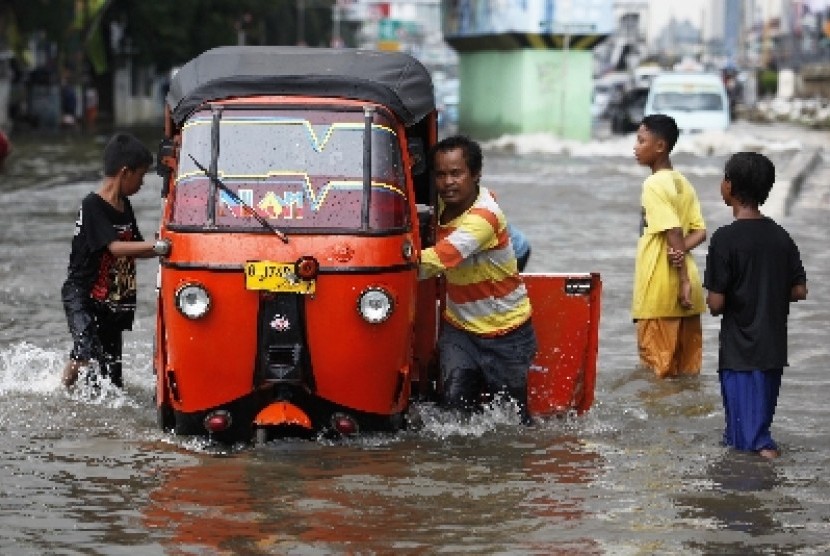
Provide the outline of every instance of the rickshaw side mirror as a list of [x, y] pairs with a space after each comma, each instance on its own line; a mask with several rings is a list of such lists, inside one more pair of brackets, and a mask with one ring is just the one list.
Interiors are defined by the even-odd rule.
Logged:
[[158, 151], [156, 170], [158, 175], [163, 178], [163, 182], [161, 196], [166, 197], [169, 191], [169, 185], [170, 177], [173, 171], [175, 155], [175, 146], [173, 140], [169, 138], [165, 138], [160, 141]]
[[422, 138], [417, 137], [409, 137], [408, 150], [412, 164], [411, 171], [413, 175], [422, 175], [426, 169], [426, 159], [424, 146]]

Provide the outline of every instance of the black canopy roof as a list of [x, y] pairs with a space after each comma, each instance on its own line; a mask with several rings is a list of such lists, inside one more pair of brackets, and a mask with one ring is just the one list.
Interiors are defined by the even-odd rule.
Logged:
[[290, 95], [329, 96], [376, 102], [390, 107], [407, 126], [416, 123], [434, 109], [434, 96], [431, 78], [425, 67], [418, 60], [404, 53], [366, 50], [270, 46], [229, 46], [208, 50], [185, 64], [172, 79], [166, 100], [176, 124], [181, 125], [185, 118], [206, 101], [250, 95]]

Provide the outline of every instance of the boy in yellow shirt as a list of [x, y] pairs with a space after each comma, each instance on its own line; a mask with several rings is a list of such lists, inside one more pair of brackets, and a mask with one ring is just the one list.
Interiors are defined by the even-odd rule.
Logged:
[[643, 183], [641, 198], [642, 210], [641, 235], [638, 242], [635, 270], [632, 316], [636, 324], [638, 349], [641, 364], [654, 371], [657, 377], [699, 374], [702, 363], [702, 340], [701, 315], [705, 309], [700, 275], [694, 259], [687, 253], [706, 239], [706, 231], [696, 191], [689, 181], [671, 166], [670, 154], [680, 134], [674, 119], [661, 113], [644, 117], [637, 132], [634, 154], [638, 163], [649, 167], [653, 173]]

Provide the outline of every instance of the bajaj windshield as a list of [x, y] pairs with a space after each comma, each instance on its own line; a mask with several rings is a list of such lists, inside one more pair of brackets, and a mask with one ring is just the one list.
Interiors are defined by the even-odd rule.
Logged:
[[[189, 119], [183, 129], [180, 162], [174, 193], [172, 225], [203, 227], [208, 226], [229, 230], [262, 229], [262, 219], [282, 231], [331, 231], [363, 229], [373, 231], [402, 228], [408, 225], [407, 196], [399, 141], [392, 125], [381, 113], [370, 113], [369, 127], [362, 111], [310, 110], [272, 110], [233, 108], [217, 113], [201, 111]], [[366, 156], [371, 156], [371, 173], [364, 172]], [[201, 166], [218, 179], [212, 182]]]

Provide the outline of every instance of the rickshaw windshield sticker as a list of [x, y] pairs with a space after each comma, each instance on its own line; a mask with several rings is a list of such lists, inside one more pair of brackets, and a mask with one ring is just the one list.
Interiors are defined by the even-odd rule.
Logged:
[[[254, 210], [262, 217], [278, 221], [280, 225], [297, 225], [316, 227], [352, 227], [360, 225], [363, 190], [364, 126], [359, 122], [334, 122], [314, 126], [307, 119], [267, 116], [223, 117], [221, 122], [218, 167], [218, 178], [238, 196], [239, 200], [220, 190], [216, 199], [216, 224], [231, 226], [258, 226], [250, 211]], [[372, 124], [372, 212], [390, 212], [392, 216], [374, 215], [375, 224], [397, 226], [405, 224], [406, 188], [400, 149], [395, 131], [387, 125]], [[176, 223], [198, 224], [202, 218], [197, 205], [207, 206], [208, 189], [200, 184], [206, 181], [204, 174], [186, 155], [191, 153], [198, 160], [210, 156], [210, 122], [203, 117], [187, 124], [183, 138], [180, 172], [176, 184], [176, 203], [186, 205], [173, 210]]]

